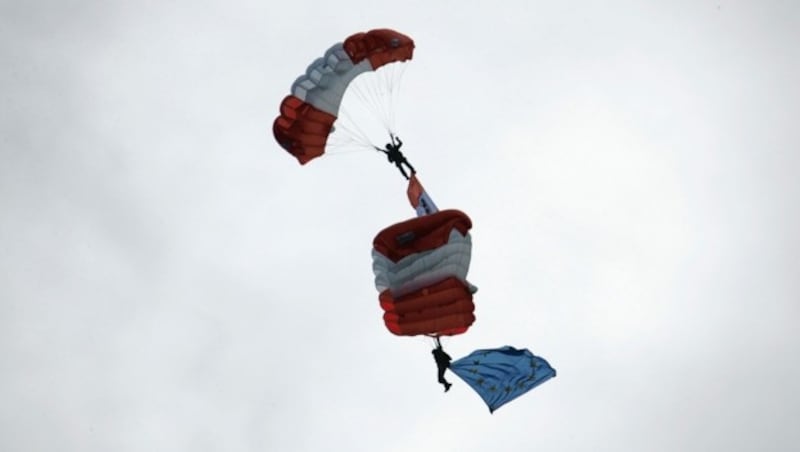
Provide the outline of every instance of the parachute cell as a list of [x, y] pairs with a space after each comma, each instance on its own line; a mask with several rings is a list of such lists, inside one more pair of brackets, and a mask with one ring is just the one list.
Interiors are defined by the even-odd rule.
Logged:
[[556, 372], [545, 359], [534, 355], [527, 349], [517, 349], [510, 346], [506, 346], [501, 348], [477, 350], [467, 356], [452, 362], [449, 369], [456, 374], [476, 391], [488, 406], [491, 412], [522, 395], [551, 378], [556, 376]]
[[310, 64], [305, 73], [296, 79], [291, 88], [291, 94], [284, 98], [280, 107], [280, 114], [273, 123], [273, 133], [278, 143], [302, 164], [324, 154], [328, 137], [338, 116], [342, 99], [350, 83], [359, 75], [368, 71], [374, 71], [387, 64], [410, 60], [413, 55], [414, 43], [411, 38], [393, 30], [387, 29], [377, 29], [362, 33], [358, 33], [349, 37], [342, 43], [337, 43], [326, 51], [323, 57], [319, 58]]

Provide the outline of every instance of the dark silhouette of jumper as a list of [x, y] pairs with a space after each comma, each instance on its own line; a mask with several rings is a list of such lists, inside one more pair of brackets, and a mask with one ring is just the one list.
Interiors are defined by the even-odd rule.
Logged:
[[444, 385], [445, 393], [449, 390], [452, 384], [446, 381], [444, 377], [445, 371], [450, 367], [451, 358], [443, 349], [437, 336], [436, 341], [437, 346], [432, 351], [437, 367], [437, 372], [438, 382]]
[[410, 179], [403, 165], [407, 166], [413, 176], [416, 172], [412, 165], [408, 161], [399, 149], [403, 144], [399, 137], [390, 134], [391, 142], [386, 144], [386, 149], [375, 147], [378, 151], [385, 153], [389, 162], [395, 164], [403, 176], [407, 179]]

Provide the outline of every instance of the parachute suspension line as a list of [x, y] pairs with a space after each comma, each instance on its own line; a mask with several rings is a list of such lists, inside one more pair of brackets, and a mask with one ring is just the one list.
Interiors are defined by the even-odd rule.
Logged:
[[[378, 114], [385, 130], [388, 130], [392, 127], [389, 121], [387, 87], [385, 84], [381, 85], [377, 80], [376, 83], [373, 87], [377, 102]], [[387, 71], [384, 71], [384, 74], [379, 75], [384, 78]]]
[[399, 97], [400, 87], [402, 86], [401, 81], [407, 66], [406, 62], [402, 62], [393, 66], [391, 74], [387, 76], [387, 84], [389, 91], [388, 99], [387, 103], [389, 124], [390, 124], [390, 133], [395, 133], [397, 124], [396, 108]]
[[[382, 149], [385, 138], [388, 143], [396, 132], [397, 113], [395, 108], [398, 103], [400, 82], [407, 67], [406, 61], [383, 66], [374, 71], [361, 74], [352, 81], [348, 89], [349, 102], [345, 98], [339, 110], [339, 114], [334, 126], [334, 132], [330, 134], [327, 144], [329, 152], [336, 153], [373, 150], [379, 147], [374, 143], [377, 139]], [[389, 136], [379, 134], [379, 129], [383, 129]]]
[[389, 132], [393, 134], [395, 125], [392, 120], [392, 113], [393, 107], [392, 102], [393, 90], [395, 82], [397, 65], [392, 65], [382, 74], [383, 80], [383, 85], [386, 89], [386, 93], [382, 93], [384, 97], [384, 102], [382, 103], [383, 111], [386, 121], [386, 127]]
[[367, 133], [359, 126], [357, 121], [354, 120], [348, 111], [342, 109], [340, 112], [340, 117], [337, 123], [338, 127], [349, 135], [350, 135], [352, 141], [363, 144], [364, 145], [371, 146], [371, 142]]
[[384, 66], [380, 72], [381, 81], [379, 83], [378, 87], [380, 90], [381, 101], [380, 106], [382, 110], [381, 114], [384, 120], [387, 131], [393, 132], [394, 125], [392, 119], [393, 106], [392, 102], [393, 86], [396, 84], [397, 68], [399, 64], [391, 64], [393, 65]]
[[429, 349], [436, 348], [432, 340], [433, 335], [426, 334], [420, 335], [410, 336], [409, 339], [413, 340], [426, 348]]
[[384, 112], [383, 111], [379, 84], [377, 80], [378, 74], [372, 73], [362, 75], [353, 81], [351, 89], [359, 101], [369, 110], [371, 114], [379, 119], [382, 123], [384, 127], [388, 127]]
[[331, 154], [346, 153], [360, 151], [367, 149], [374, 149], [370, 146], [350, 135], [342, 136], [329, 140], [328, 145], [329, 150], [325, 155]]
[[374, 151], [375, 147], [365, 142], [365, 139], [356, 137], [354, 133], [343, 128], [338, 129], [345, 132], [335, 138], [332, 138], [328, 143], [328, 151], [323, 156], [335, 155], [358, 152]]
[[323, 155], [322, 158], [328, 158], [336, 156], [340, 156], [348, 154], [359, 153], [371, 151], [374, 151], [374, 149], [370, 147], [366, 147], [366, 146], [362, 144], [354, 143], [353, 146], [356, 147], [361, 147], [359, 148], [354, 148], [345, 150], [341, 150], [334, 152], [329, 152]]
[[397, 101], [397, 94], [401, 79], [406, 67], [406, 63], [398, 63], [384, 66], [373, 72], [362, 75], [352, 82], [351, 89], [353, 94], [368, 111], [381, 122], [382, 126], [390, 133], [395, 133], [396, 118], [395, 105]]

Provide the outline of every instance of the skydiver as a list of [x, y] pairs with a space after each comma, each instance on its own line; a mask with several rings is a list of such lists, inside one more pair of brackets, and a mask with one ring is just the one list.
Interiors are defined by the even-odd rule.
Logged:
[[405, 178], [409, 180], [409, 175], [407, 174], [405, 168], [401, 165], [405, 164], [410, 169], [412, 176], [416, 172], [412, 165], [407, 160], [400, 150], [400, 148], [403, 144], [400, 138], [390, 133], [391, 143], [386, 143], [386, 149], [375, 147], [375, 149], [386, 154], [389, 162], [395, 164]]
[[444, 385], [445, 392], [449, 391], [452, 384], [446, 381], [444, 377], [444, 373], [450, 366], [451, 358], [443, 349], [438, 337], [436, 337], [436, 348], [432, 351], [437, 367], [438, 382]]

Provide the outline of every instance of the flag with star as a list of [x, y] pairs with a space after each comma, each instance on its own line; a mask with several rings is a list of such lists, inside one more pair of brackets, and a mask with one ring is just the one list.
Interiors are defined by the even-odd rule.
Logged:
[[534, 355], [527, 349], [518, 349], [508, 346], [498, 348], [477, 350], [466, 356], [451, 363], [450, 370], [462, 379], [478, 393], [488, 406], [491, 412], [522, 395], [556, 375], [556, 372], [545, 359]]

